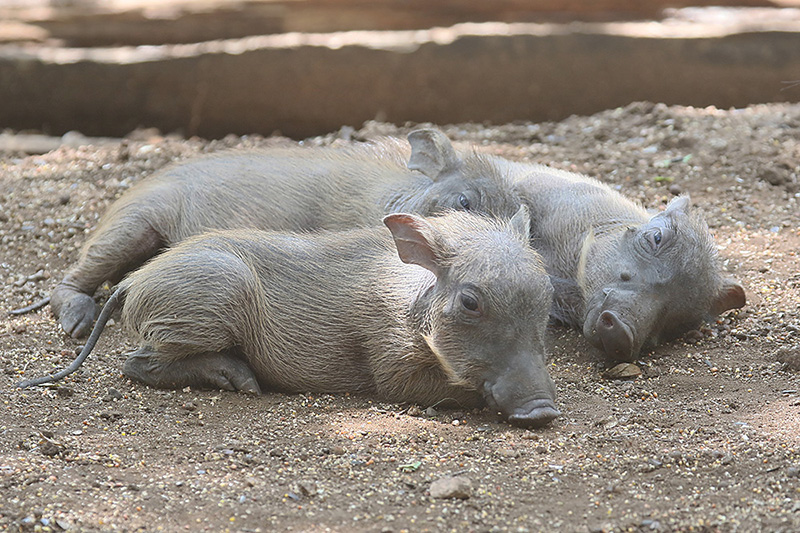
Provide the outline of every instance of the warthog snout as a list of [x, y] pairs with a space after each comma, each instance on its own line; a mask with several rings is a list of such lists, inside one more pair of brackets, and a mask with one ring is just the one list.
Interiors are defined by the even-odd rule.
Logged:
[[490, 407], [499, 411], [514, 425], [525, 427], [543, 427], [562, 414], [555, 405], [556, 390], [555, 386], [544, 365], [534, 364], [520, 364], [521, 360], [528, 362], [536, 362], [534, 358], [519, 358], [508, 366], [507, 371], [500, 375], [484, 382], [483, 391], [486, 402]]
[[595, 344], [607, 354], [612, 356], [619, 360], [629, 360], [635, 358], [634, 347], [634, 336], [629, 326], [624, 323], [614, 311], [604, 310], [599, 316], [594, 327], [597, 333], [597, 341]]
[[537, 399], [526, 403], [521, 407], [516, 409], [508, 418], [509, 422], [517, 426], [526, 427], [532, 427], [536, 428], [545, 426], [562, 414], [556, 407], [553, 401], [548, 399]]

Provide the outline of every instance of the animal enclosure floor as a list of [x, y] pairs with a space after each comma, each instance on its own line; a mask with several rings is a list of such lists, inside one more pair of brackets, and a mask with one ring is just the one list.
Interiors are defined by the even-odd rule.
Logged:
[[[597, 355], [575, 331], [552, 329], [550, 366], [563, 416], [544, 430], [524, 430], [508, 426], [489, 411], [436, 410], [348, 396], [266, 394], [258, 398], [217, 391], [158, 391], [122, 377], [123, 354], [134, 347], [119, 323], [109, 327], [83, 368], [56, 387], [17, 391], [14, 382], [68, 365], [81, 343], [62, 334], [48, 309], [13, 318], [4, 313], [46, 295], [69, 264], [107, 206], [134, 183], [172, 161], [226, 148], [293, 144], [288, 138], [230, 137], [212, 142], [140, 131], [100, 146], [62, 148], [43, 155], [0, 154], [0, 369], [0, 491], [0, 529], [110, 531], [480, 531], [800, 531], [800, 229], [800, 104], [755, 106], [740, 110], [699, 109], [639, 103], [587, 117], [573, 117], [558, 123], [444, 126], [452, 140], [513, 159], [537, 162], [598, 177], [652, 209], [662, 208], [674, 194], [689, 193], [708, 219], [728, 271], [746, 286], [748, 306], [640, 358], [641, 376], [631, 381], [604, 380]], [[304, 141], [307, 145], [355, 143], [381, 134], [404, 135], [410, 129], [370, 122], [362, 127]], [[469, 499], [432, 499], [428, 490], [434, 480], [451, 475], [467, 476], [473, 485]]]

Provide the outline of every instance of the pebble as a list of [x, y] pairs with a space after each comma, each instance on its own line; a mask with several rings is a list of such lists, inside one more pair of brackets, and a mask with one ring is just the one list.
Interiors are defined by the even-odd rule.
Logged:
[[641, 521], [640, 527], [646, 529], [653, 531], [661, 531], [662, 527], [659, 521], [650, 519], [646, 519]]
[[425, 411], [425, 415], [431, 417], [438, 415], [438, 411], [432, 407], [428, 407]]
[[800, 371], [800, 345], [796, 345], [791, 347], [785, 346], [778, 349], [775, 355], [776, 360], [784, 365], [787, 370]]
[[602, 373], [602, 376], [606, 379], [614, 380], [615, 379], [633, 379], [641, 375], [641, 370], [637, 365], [630, 363], [620, 363]]
[[668, 187], [668, 191], [672, 194], [676, 196], [681, 194], [682, 190], [681, 186], [675, 183], [673, 183]]
[[346, 453], [346, 449], [344, 447], [340, 446], [334, 446], [330, 448], [330, 453], [334, 455], [343, 455]]
[[116, 400], [120, 400], [125, 397], [117, 390], [113, 388], [109, 388], [107, 394], [101, 399], [105, 402], [108, 402]]
[[518, 451], [512, 448], [499, 448], [496, 452], [499, 456], [507, 458], [517, 458], [520, 454]]
[[791, 466], [786, 469], [786, 473], [787, 477], [800, 477], [800, 468], [799, 468], [795, 466]]
[[431, 483], [429, 491], [432, 498], [441, 499], [467, 499], [471, 496], [472, 488], [472, 483], [471, 479], [465, 476], [456, 476], [454, 477], [447, 477], [441, 478]]
[[419, 407], [415, 406], [408, 407], [407, 414], [410, 416], [418, 417], [422, 416], [423, 412], [422, 411]]
[[683, 340], [687, 342], [698, 342], [704, 339], [704, 334], [700, 331], [696, 329], [691, 330], [684, 334]]
[[40, 441], [38, 447], [39, 451], [45, 456], [50, 457], [60, 454], [64, 452], [66, 448], [61, 444], [49, 439], [45, 438]]
[[763, 168], [759, 177], [771, 185], [776, 186], [784, 184], [787, 180], [788, 176], [788, 172], [782, 169], [769, 167], [764, 169]]
[[312, 481], [300, 481], [297, 485], [298, 492], [305, 496], [313, 496], [318, 494], [318, 489], [316, 483]]

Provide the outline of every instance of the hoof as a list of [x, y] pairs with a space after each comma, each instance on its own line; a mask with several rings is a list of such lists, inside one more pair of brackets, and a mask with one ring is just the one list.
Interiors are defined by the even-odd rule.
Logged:
[[91, 296], [81, 293], [75, 293], [72, 297], [65, 302], [60, 308], [59, 313], [59, 319], [63, 330], [68, 334], [74, 338], [79, 338], [87, 336], [90, 332], [95, 319], [97, 315], [97, 306], [94, 300]]
[[122, 372], [130, 378], [139, 381], [156, 388], [175, 389], [187, 386], [235, 391], [256, 395], [261, 395], [261, 389], [250, 367], [242, 360], [224, 353], [209, 353], [192, 355], [184, 358], [178, 358], [143, 347], [129, 354]]

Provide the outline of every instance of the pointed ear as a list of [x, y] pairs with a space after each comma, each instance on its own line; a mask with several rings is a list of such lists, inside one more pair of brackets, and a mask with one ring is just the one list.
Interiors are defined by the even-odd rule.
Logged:
[[682, 195], [677, 197], [670, 201], [663, 213], [665, 215], [682, 212], [682, 213], [686, 213], [691, 203], [690, 199], [688, 195]]
[[515, 231], [523, 236], [526, 242], [530, 240], [530, 215], [527, 206], [523, 204], [513, 216], [510, 220], [510, 224], [514, 231]]
[[419, 171], [433, 180], [435, 180], [442, 175], [457, 169], [461, 163], [448, 137], [438, 130], [428, 129], [414, 130], [407, 136], [412, 150], [408, 165], [408, 169]]
[[721, 288], [716, 298], [712, 303], [711, 307], [711, 311], [714, 315], [718, 315], [726, 311], [743, 307], [746, 303], [746, 297], [743, 287], [738, 283], [731, 279], [725, 279]]
[[438, 277], [443, 269], [434, 248], [435, 244], [433, 240], [435, 231], [425, 219], [415, 215], [398, 213], [388, 215], [382, 220], [392, 233], [400, 259], [405, 263], [419, 265], [434, 273]]

